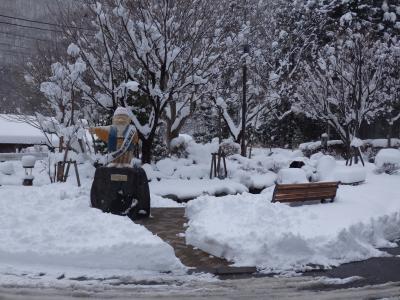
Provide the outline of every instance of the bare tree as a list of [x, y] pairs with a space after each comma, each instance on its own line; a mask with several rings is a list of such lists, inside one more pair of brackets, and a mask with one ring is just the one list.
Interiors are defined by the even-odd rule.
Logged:
[[382, 43], [370, 41], [368, 36], [354, 34], [338, 43], [336, 48], [327, 46], [320, 51], [316, 64], [305, 63], [305, 78], [299, 85], [297, 102], [293, 104], [295, 109], [314, 119], [326, 122], [336, 131], [350, 152], [350, 145], [354, 137], [358, 137], [360, 126], [364, 121], [369, 122], [375, 119], [381, 111], [385, 110], [385, 99], [381, 97], [379, 92], [382, 90], [384, 82], [383, 72], [384, 66], [384, 56], [375, 55]]

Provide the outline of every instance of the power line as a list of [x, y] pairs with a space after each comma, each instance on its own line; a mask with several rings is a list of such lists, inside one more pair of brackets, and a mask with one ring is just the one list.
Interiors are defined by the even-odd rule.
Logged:
[[64, 31], [55, 29], [47, 28], [49, 29], [43, 28], [32, 26], [23, 25], [19, 24], [16, 24], [4, 21], [0, 21], [0, 24], [4, 24], [14, 26], [26, 28], [33, 29], [41, 30], [46, 31], [56, 32], [59, 33], [64, 33], [62, 32]]
[[4, 43], [0, 42], [0, 45], [12, 47], [16, 48], [27, 49], [32, 49], [31, 47], [27, 47], [13, 44]]
[[0, 31], [0, 34], [10, 35], [11, 36], [23, 38], [28, 39], [44, 42], [54, 42], [54, 41], [49, 39], [45, 39], [34, 37], [22, 35], [15, 33]]
[[[0, 49], [0, 54], [3, 54], [17, 56], [30, 56], [31, 54], [31, 53], [19, 51], [14, 51], [10, 50]], [[19, 54], [21, 55], [18, 55]]]
[[72, 26], [67, 26], [59, 24], [47, 22], [34, 20], [24, 18], [20, 17], [17, 17], [0, 14], [0, 17], [2, 17], [17, 20], [28, 22], [41, 24], [46, 25], [55, 26], [61, 28], [65, 28], [63, 27], [78, 29], [90, 31], [95, 31], [94, 29], [84, 28], [76, 26], [70, 25]]

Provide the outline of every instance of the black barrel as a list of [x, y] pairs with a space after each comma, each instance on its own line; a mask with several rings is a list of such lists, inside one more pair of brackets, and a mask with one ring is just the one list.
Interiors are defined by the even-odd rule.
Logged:
[[126, 215], [133, 219], [147, 218], [150, 214], [150, 195], [148, 181], [145, 171], [141, 168], [137, 167], [131, 168], [101, 167], [96, 169], [95, 175], [91, 189], [91, 201], [92, 207], [97, 208], [103, 211], [119, 215]]

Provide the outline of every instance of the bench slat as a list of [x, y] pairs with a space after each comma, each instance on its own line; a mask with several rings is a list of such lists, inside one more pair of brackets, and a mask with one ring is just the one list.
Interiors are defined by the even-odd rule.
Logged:
[[279, 195], [275, 197], [275, 200], [278, 201], [282, 201], [290, 199], [295, 199], [293, 200], [300, 199], [305, 200], [313, 198], [314, 199], [321, 199], [319, 200], [326, 199], [330, 199], [334, 197], [336, 195], [331, 193], [329, 194], [325, 194], [311, 193], [309, 194], [304, 194], [298, 195], [300, 194], [286, 195]]
[[277, 189], [276, 193], [283, 194], [289, 193], [290, 194], [295, 193], [297, 194], [306, 193], [310, 191], [315, 192], [319, 192], [323, 193], [328, 192], [336, 192], [336, 188], [332, 188], [330, 187], [328, 188], [321, 188], [297, 189], [290, 189], [292, 190], [285, 189], [283, 190]]
[[305, 198], [288, 198], [279, 200], [277, 199], [274, 201], [283, 203], [286, 202], [300, 202], [307, 201], [324, 200], [328, 200], [332, 199], [330, 197], [326, 197], [321, 199], [321, 197], [309, 197]]
[[278, 190], [282, 190], [289, 189], [289, 190], [294, 189], [306, 189], [315, 188], [320, 187], [318, 188], [327, 187], [337, 187], [339, 183], [337, 182], [323, 182], [319, 183], [314, 183], [294, 184], [277, 184], [276, 187]]
[[333, 195], [337, 192], [335, 191], [314, 191], [310, 190], [306, 192], [295, 192], [291, 193], [287, 192], [281, 193], [276, 193], [276, 197], [279, 197], [292, 196], [296, 195], [300, 197], [302, 196], [313, 195]]

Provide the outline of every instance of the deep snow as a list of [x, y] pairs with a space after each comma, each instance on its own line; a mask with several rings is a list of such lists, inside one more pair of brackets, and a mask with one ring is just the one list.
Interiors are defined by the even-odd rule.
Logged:
[[[132, 274], [149, 271], [155, 273], [172, 271], [176, 273], [183, 273], [186, 269], [175, 256], [173, 248], [158, 237], [154, 235], [143, 226], [133, 223], [129, 218], [103, 213], [99, 210], [90, 207], [90, 199], [89, 195], [93, 170], [89, 165], [79, 165], [82, 183], [82, 187], [78, 188], [75, 179], [72, 174], [66, 183], [49, 184], [49, 180], [40, 164], [34, 170], [35, 179], [33, 187], [25, 187], [21, 185], [23, 176], [23, 169], [20, 162], [11, 162], [15, 170], [15, 174], [10, 176], [0, 174], [0, 210], [0, 273], [12, 272], [17, 273], [27, 269], [33, 272], [46, 272], [50, 270], [73, 272], [80, 276], [91, 276], [100, 272], [104, 276], [109, 276], [124, 273]], [[153, 206], [173, 206], [177, 204], [167, 199], [153, 196]]]
[[303, 270], [310, 264], [319, 264], [325, 266], [332, 266], [351, 261], [366, 259], [373, 256], [387, 255], [375, 248], [395, 246], [390, 242], [400, 237], [400, 191], [397, 187], [400, 181], [400, 175], [374, 174], [373, 164], [367, 164], [367, 178], [365, 183], [358, 186], [340, 186], [335, 203], [294, 206], [271, 202], [273, 188], [269, 188], [259, 195], [246, 194], [219, 198], [204, 196], [189, 203], [186, 209], [186, 214], [190, 220], [186, 235], [187, 243], [220, 257], [224, 257], [239, 266], [257, 266], [267, 272], [273, 271], [277, 272], [289, 270]]

